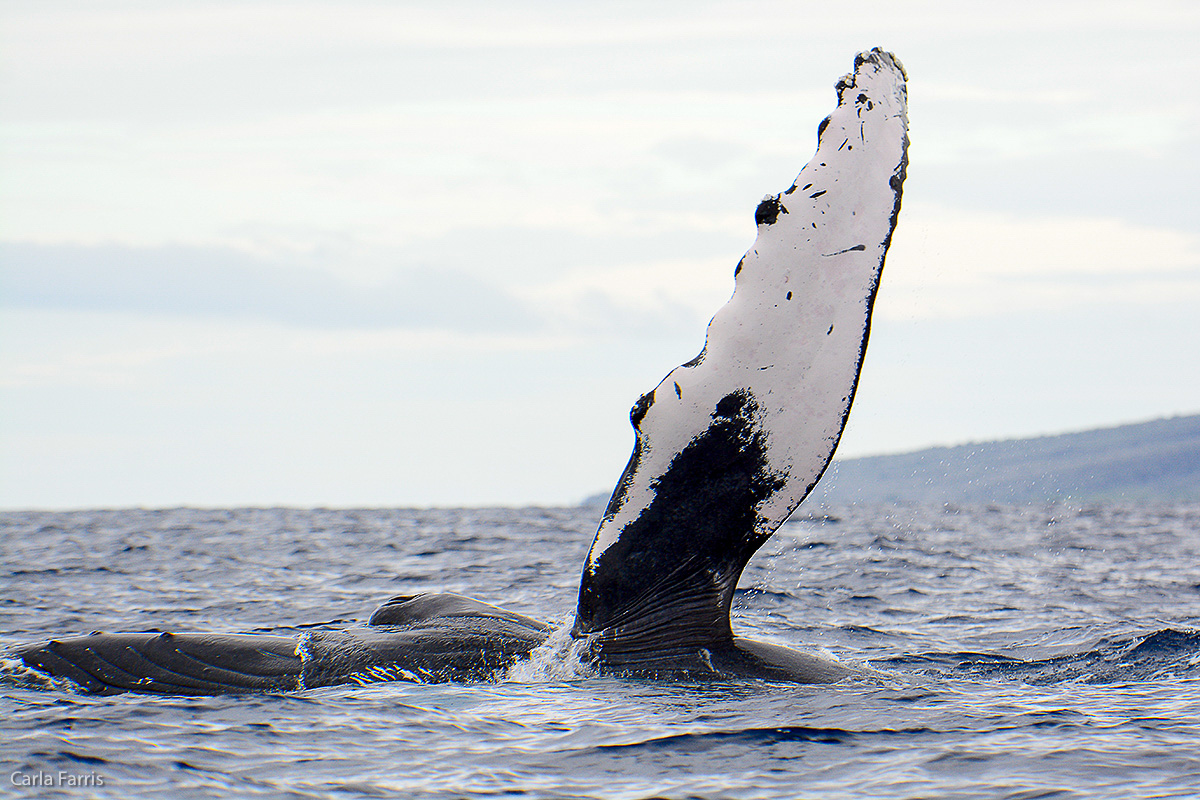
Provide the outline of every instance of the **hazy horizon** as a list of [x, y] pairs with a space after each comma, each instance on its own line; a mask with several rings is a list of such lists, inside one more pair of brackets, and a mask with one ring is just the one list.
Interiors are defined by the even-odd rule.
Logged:
[[876, 45], [895, 52], [908, 69], [912, 145], [902, 213], [883, 276], [865, 367], [839, 459], [1107, 427], [1200, 411], [1200, 314], [1200, 100], [1190, 88], [1200, 76], [1200, 9], [1186, 3], [926, 4], [902, 10], [884, 2], [807, 9], [787, 2], [625, 4], [300, 2], [15, 2], [0, 12], [0, 508], [571, 504], [616, 482], [632, 448], [629, 405], [703, 345], [705, 323], [731, 294], [733, 266], [754, 241], [753, 210], [763, 195], [784, 190], [815, 150], [817, 123], [835, 107], [834, 83], [859, 51]]

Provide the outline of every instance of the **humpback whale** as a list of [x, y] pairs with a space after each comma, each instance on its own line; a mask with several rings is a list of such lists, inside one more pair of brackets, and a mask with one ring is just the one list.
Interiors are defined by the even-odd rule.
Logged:
[[[837, 108], [819, 124], [817, 152], [787, 190], [763, 199], [755, 211], [757, 238], [734, 272], [735, 292], [709, 323], [704, 348], [697, 357], [675, 368], [631, 408], [635, 447], [608, 503], [583, 569], [571, 637], [583, 643], [589, 660], [606, 673], [653, 677], [720, 678], [746, 676], [802, 682], [835, 682], [854, 671], [838, 662], [734, 635], [729, 614], [735, 587], [748, 560], [809, 494], [830, 462], [849, 414], [868, 340], [873, 304], [898, 214], [907, 164], [906, 74], [897, 58], [877, 48], [857, 55], [853, 71], [836, 83]], [[375, 610], [364, 627], [312, 630], [300, 636], [191, 633], [117, 633], [65, 638], [16, 649], [27, 667], [95, 693], [137, 692], [188, 695], [296, 690], [320, 686], [399, 680], [426, 682], [488, 680], [548, 641], [555, 628], [529, 617], [453, 593], [394, 597]]]

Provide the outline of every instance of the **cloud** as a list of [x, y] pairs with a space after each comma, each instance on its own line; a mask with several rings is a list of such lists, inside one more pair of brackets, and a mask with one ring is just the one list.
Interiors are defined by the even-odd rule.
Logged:
[[[120, 313], [154, 317], [272, 323], [297, 329], [350, 331], [439, 331], [474, 336], [615, 337], [695, 335], [731, 294], [733, 267], [747, 243], [721, 232], [701, 231], [681, 241], [660, 232], [589, 235], [564, 230], [513, 227], [493, 230], [471, 228], [414, 241], [401, 248], [360, 246], [343, 242], [285, 256], [283, 247], [265, 250], [278, 255], [258, 255], [232, 247], [167, 245], [152, 247], [0, 243], [0, 308], [40, 311]], [[397, 268], [394, 264], [422, 264], [421, 268]]]
[[1112, 303], [1150, 306], [1200, 298], [1200, 235], [1173, 229], [1140, 225], [1117, 219], [1096, 217], [1041, 217], [1032, 219], [992, 213], [961, 211], [926, 205], [915, 205], [903, 211], [888, 260], [878, 311], [893, 318], [957, 318], [1028, 311], [1061, 311], [1068, 308]]
[[734, 288], [732, 258], [662, 258], [607, 266], [564, 270], [542, 282], [516, 290], [523, 299], [544, 309], [548, 317], [562, 326], [585, 330], [619, 329], [631, 333], [659, 335], [671, 332], [699, 334], [707, 321], [728, 299]]
[[0, 243], [0, 304], [10, 308], [121, 312], [138, 314], [262, 320], [298, 327], [368, 329], [391, 328], [510, 332], [530, 330], [540, 324], [535, 312], [522, 301], [481, 279], [449, 270], [408, 269], [378, 284], [353, 284], [310, 266], [267, 261], [233, 249], [210, 247], [166, 246], [141, 248], [116, 245], [95, 246]]

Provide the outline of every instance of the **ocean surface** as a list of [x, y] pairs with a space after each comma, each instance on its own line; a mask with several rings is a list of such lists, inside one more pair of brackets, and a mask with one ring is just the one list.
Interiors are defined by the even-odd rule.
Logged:
[[[183, 698], [132, 695], [95, 697], [44, 687], [6, 652], [0, 667], [0, 792], [16, 797], [573, 798], [916, 798], [1107, 798], [1200, 796], [1200, 506], [1056, 505], [1042, 506], [820, 508], [789, 522], [749, 563], [735, 601], [734, 628], [744, 634], [824, 653], [883, 673], [822, 687], [743, 680], [713, 683], [661, 682], [598, 677], [548, 652], [487, 684], [393, 684], [315, 689], [293, 694]], [[598, 521], [598, 508], [392, 510], [194, 509], [1, 513], [0, 647], [100, 630], [297, 632], [316, 622], [336, 627], [363, 624], [375, 606], [392, 595], [452, 590], [565, 625], [573, 610], [580, 568]]]

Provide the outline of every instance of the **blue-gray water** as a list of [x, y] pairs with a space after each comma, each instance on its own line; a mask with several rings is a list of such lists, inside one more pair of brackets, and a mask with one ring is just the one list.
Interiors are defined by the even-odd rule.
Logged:
[[[318, 689], [295, 694], [188, 699], [130, 695], [94, 697], [30, 687], [8, 657], [1, 686], [0, 784], [14, 795], [80, 797], [673, 797], [1179, 797], [1200, 794], [1200, 505], [1145, 507], [1055, 505], [1043, 507], [909, 507], [824, 509], [829, 518], [793, 520], [750, 562], [735, 604], [735, 630], [874, 666], [888, 675], [830, 686], [801, 686], [747, 681], [707, 684], [637, 681], [603, 677], [434, 685], [398, 683]], [[98, 630], [289, 631], [308, 623], [356, 624], [387, 596], [429, 590], [460, 592], [544, 618], [567, 621], [598, 511], [586, 508], [463, 510], [196, 510], [3, 513], [0, 646]], [[91, 786], [46, 786], [64, 776]]]

